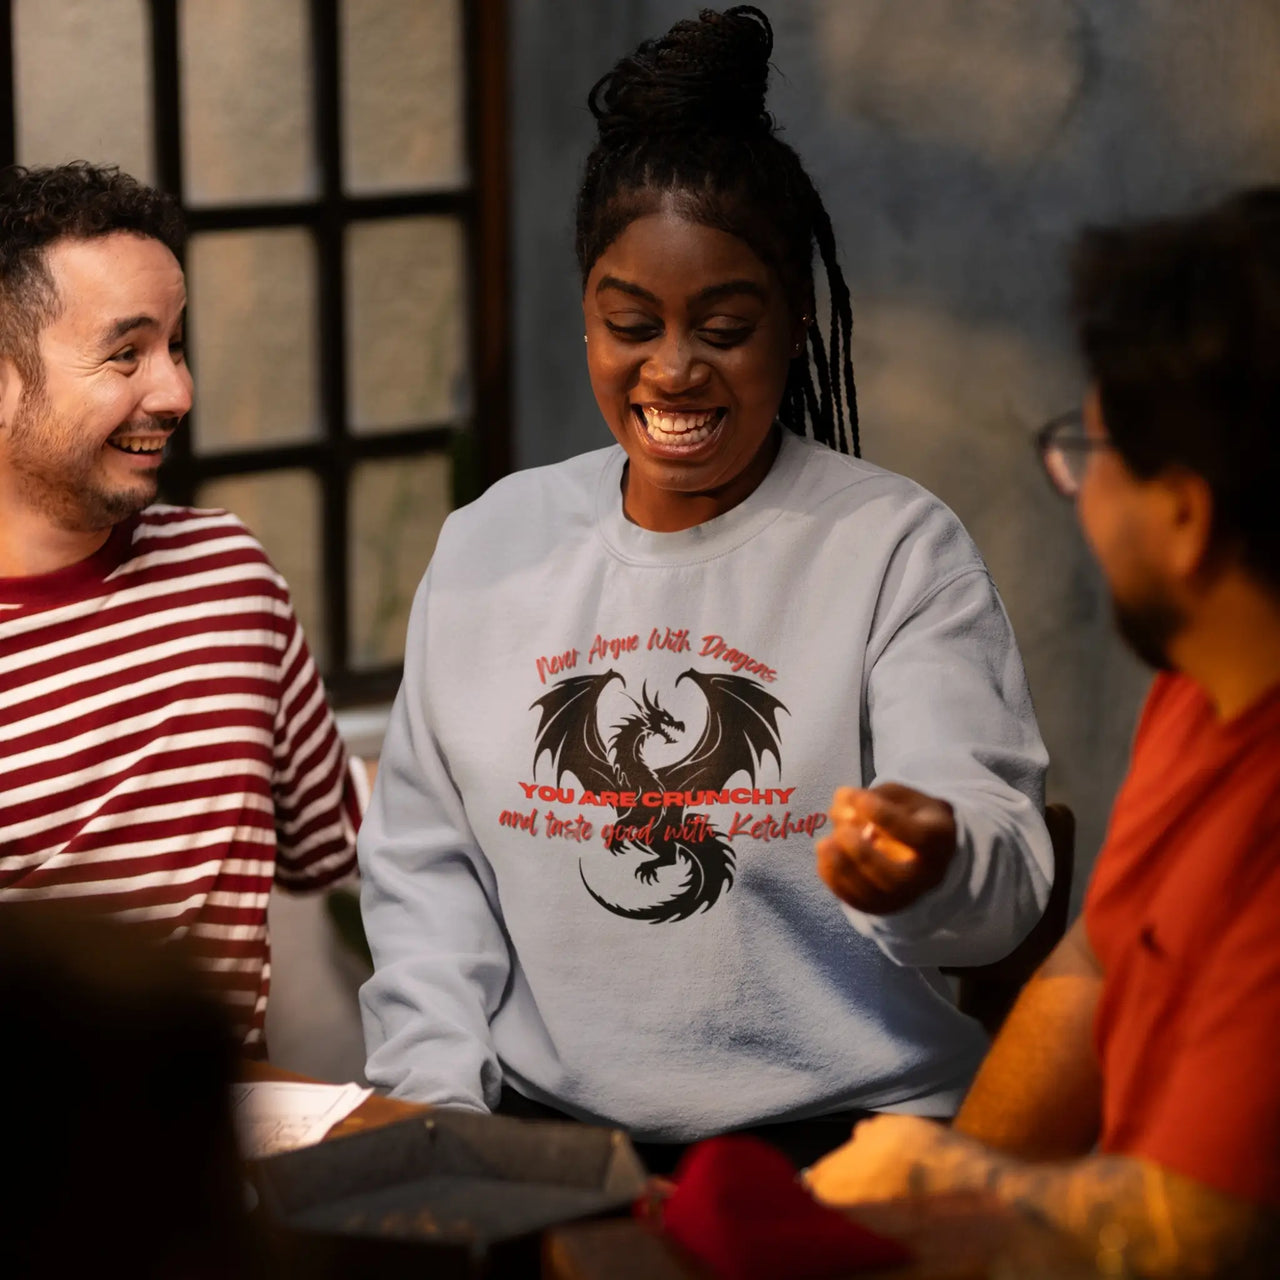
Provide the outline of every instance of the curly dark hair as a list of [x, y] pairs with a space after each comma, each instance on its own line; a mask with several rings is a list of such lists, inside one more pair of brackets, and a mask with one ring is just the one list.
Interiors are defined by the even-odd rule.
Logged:
[[0, 169], [0, 356], [12, 359], [28, 387], [39, 388], [43, 382], [43, 367], [38, 357], [37, 338], [41, 329], [58, 316], [61, 304], [45, 257], [48, 246], [61, 239], [92, 239], [123, 230], [154, 238], [180, 257], [186, 234], [180, 208], [172, 196], [143, 184], [115, 167], [74, 162], [53, 167], [29, 168], [15, 165]]
[[583, 285], [600, 254], [637, 218], [657, 211], [669, 200], [689, 220], [738, 236], [779, 275], [796, 315], [814, 310], [813, 255], [815, 244], [825, 268], [831, 318], [826, 339], [817, 323], [807, 328], [807, 349], [792, 360], [778, 417], [784, 425], [845, 452], [859, 453], [858, 417], [851, 354], [852, 315], [849, 291], [839, 267], [830, 217], [796, 153], [776, 136], [774, 120], [765, 107], [773, 39], [769, 18], [755, 6], [739, 5], [720, 12], [704, 8], [697, 19], [678, 22], [661, 38], [644, 42], [591, 88], [587, 103], [598, 124], [598, 142], [587, 159], [577, 201], [575, 247]]
[[1075, 327], [1090, 377], [1096, 386], [1109, 436], [1129, 469], [1146, 479], [1178, 465], [1204, 477], [1213, 494], [1216, 541], [1238, 549], [1242, 562], [1273, 590], [1280, 590], [1280, 524], [1275, 515], [1276, 492], [1280, 485], [1280, 185], [1241, 191], [1204, 212], [1116, 227], [1087, 229], [1078, 239], [1071, 265]]

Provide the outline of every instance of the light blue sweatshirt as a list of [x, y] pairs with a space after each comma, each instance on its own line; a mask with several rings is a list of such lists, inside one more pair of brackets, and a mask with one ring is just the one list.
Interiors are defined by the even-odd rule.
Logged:
[[[370, 1081], [406, 1098], [476, 1108], [495, 1105], [502, 1082], [586, 1120], [620, 1124], [642, 1140], [687, 1140], [764, 1120], [798, 1119], [854, 1107], [946, 1114], [955, 1108], [986, 1046], [978, 1026], [954, 1010], [936, 966], [986, 963], [1009, 952], [1040, 916], [1052, 877], [1050, 844], [1040, 816], [1045, 758], [1011, 627], [978, 552], [952, 513], [913, 482], [785, 433], [777, 461], [757, 491], [730, 512], [686, 532], [651, 533], [624, 518], [619, 490], [626, 455], [616, 447], [512, 476], [448, 519], [412, 609], [404, 674], [359, 843], [363, 911], [377, 970], [361, 992]], [[906, 911], [877, 918], [842, 907], [816, 875], [813, 851], [836, 785], [897, 781], [952, 802], [959, 848], [943, 882]]]

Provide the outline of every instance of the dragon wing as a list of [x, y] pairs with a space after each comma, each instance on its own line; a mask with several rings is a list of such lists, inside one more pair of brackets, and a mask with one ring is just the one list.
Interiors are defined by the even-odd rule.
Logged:
[[781, 769], [781, 744], [777, 724], [777, 713], [787, 709], [756, 681], [733, 674], [705, 673], [690, 669], [679, 675], [676, 684], [691, 678], [702, 690], [707, 702], [707, 720], [701, 736], [688, 755], [661, 771], [664, 787], [674, 791], [693, 789], [721, 789], [735, 773], [743, 770], [754, 778], [755, 771], [765, 754], [772, 754]]
[[543, 753], [550, 752], [557, 786], [565, 774], [572, 773], [584, 788], [598, 790], [617, 790], [617, 777], [598, 727], [597, 707], [600, 696], [611, 681], [623, 678], [613, 670], [600, 675], [574, 676], [557, 682], [548, 693], [530, 705], [542, 710], [535, 742], [534, 772]]

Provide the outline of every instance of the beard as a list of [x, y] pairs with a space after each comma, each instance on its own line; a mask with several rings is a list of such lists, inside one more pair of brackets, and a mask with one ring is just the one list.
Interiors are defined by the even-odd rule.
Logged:
[[1117, 631], [1126, 644], [1142, 662], [1158, 671], [1174, 670], [1174, 666], [1169, 656], [1169, 644], [1182, 629], [1186, 620], [1181, 609], [1157, 589], [1152, 589], [1141, 600], [1123, 601], [1112, 595], [1112, 612]]
[[[57, 416], [42, 389], [25, 393], [10, 425], [10, 466], [18, 480], [23, 501], [59, 528], [76, 533], [98, 532], [114, 526], [147, 506], [157, 496], [156, 474], [134, 476], [131, 482], [108, 484], [101, 473], [104, 441], [83, 434], [77, 423]], [[157, 420], [149, 419], [144, 423], [128, 424], [143, 429], [158, 426]]]

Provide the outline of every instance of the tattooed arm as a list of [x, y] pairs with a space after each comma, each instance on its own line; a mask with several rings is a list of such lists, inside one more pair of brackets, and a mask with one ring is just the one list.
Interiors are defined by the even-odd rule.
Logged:
[[1060, 1159], [1087, 1154], [1095, 1144], [1099, 1131], [1102, 1081], [1092, 1041], [1093, 1021], [1103, 978], [1080, 917], [1023, 990], [980, 1069], [953, 1127], [1004, 1153], [1027, 1159]]
[[816, 1197], [835, 1205], [953, 1191], [981, 1191], [1064, 1232], [1101, 1263], [1128, 1268], [1120, 1273], [1162, 1278], [1263, 1274], [1264, 1235], [1275, 1244], [1275, 1213], [1217, 1191], [1144, 1160], [1120, 1155], [1095, 1155], [1068, 1162], [1031, 1164], [988, 1150], [973, 1139], [926, 1120], [905, 1116], [882, 1116], [858, 1126], [852, 1141], [813, 1167], [806, 1178]]

